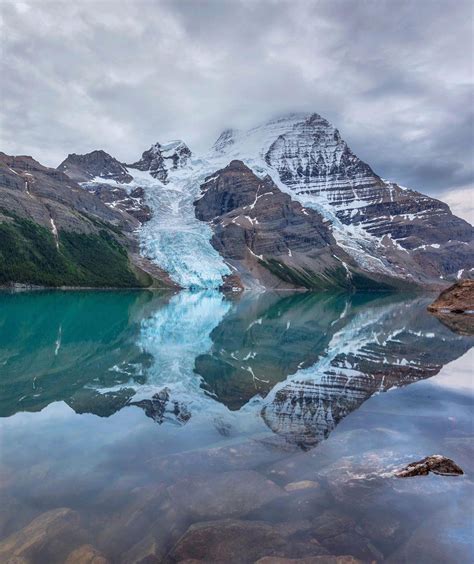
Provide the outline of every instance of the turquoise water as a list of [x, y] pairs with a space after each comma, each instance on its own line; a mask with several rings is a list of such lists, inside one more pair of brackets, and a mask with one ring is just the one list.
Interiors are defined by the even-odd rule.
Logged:
[[[31, 562], [64, 562], [75, 548], [90, 544], [111, 562], [176, 562], [192, 559], [205, 562], [254, 562], [266, 556], [300, 558], [319, 555], [351, 555], [365, 562], [470, 562], [472, 555], [472, 484], [474, 451], [472, 413], [472, 338], [456, 334], [425, 311], [431, 297], [389, 295], [271, 294], [249, 295], [228, 299], [216, 292], [161, 294], [150, 292], [6, 292], [0, 295], [0, 561], [11, 549]], [[393, 469], [438, 452], [454, 459], [466, 471], [463, 477], [393, 478]], [[20, 543], [55, 517], [43, 540], [26, 549]], [[56, 512], [67, 507], [67, 523]]]

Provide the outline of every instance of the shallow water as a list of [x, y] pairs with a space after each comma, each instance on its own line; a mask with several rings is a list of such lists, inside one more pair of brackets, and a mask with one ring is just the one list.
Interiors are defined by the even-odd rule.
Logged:
[[[91, 545], [111, 562], [175, 562], [193, 559], [208, 562], [255, 562], [267, 556], [298, 558], [321, 555], [350, 555], [365, 562], [472, 562], [473, 553], [472, 477], [474, 469], [472, 357], [472, 339], [454, 333], [425, 311], [430, 298], [386, 295], [276, 294], [246, 295], [230, 300], [215, 292], [162, 295], [151, 292], [0, 293], [0, 540], [0, 561], [15, 555], [31, 562], [64, 562], [75, 548]], [[434, 453], [452, 457], [466, 472], [460, 477], [393, 478], [392, 470]], [[82, 562], [89, 548], [82, 548], [68, 562]]]

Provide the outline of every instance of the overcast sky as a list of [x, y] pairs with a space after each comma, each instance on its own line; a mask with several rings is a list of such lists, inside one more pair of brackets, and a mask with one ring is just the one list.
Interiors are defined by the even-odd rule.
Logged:
[[133, 161], [154, 142], [181, 138], [194, 150], [205, 150], [225, 127], [248, 127], [287, 111], [316, 111], [336, 125], [355, 153], [384, 177], [433, 195], [458, 194], [468, 206], [466, 188], [473, 185], [473, 3], [469, 0], [425, 0], [279, 1], [265, 0], [83, 1], [37, 0], [23, 2], [0, 0], [0, 65], [0, 150], [12, 154], [30, 154], [46, 165], [57, 166], [69, 152], [84, 153], [100, 147], [125, 162]]

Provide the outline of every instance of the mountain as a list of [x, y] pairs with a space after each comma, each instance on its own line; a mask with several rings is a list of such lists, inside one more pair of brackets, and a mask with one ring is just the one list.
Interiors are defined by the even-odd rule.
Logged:
[[261, 413], [263, 419], [272, 431], [289, 443], [299, 446], [303, 450], [311, 449], [328, 436], [341, 420], [375, 394], [411, 384], [420, 380], [435, 376], [445, 364], [455, 357], [461, 356], [470, 347], [465, 337], [461, 337], [448, 330], [440, 331], [427, 316], [419, 315], [423, 299], [418, 298], [411, 301], [387, 305], [382, 301], [374, 303], [371, 318], [367, 318], [366, 311], [349, 310], [346, 314], [344, 324], [332, 333], [324, 356], [312, 366], [300, 370], [272, 389], [269, 393]]
[[[287, 289], [297, 286], [316, 290], [331, 287], [348, 289], [360, 287], [364, 289], [382, 287], [382, 277], [371, 280], [372, 274], [361, 271], [355, 262], [336, 242], [329, 225], [317, 211], [304, 207], [278, 188], [269, 175], [260, 180], [242, 161], [233, 160], [226, 168], [216, 172], [201, 185], [202, 196], [195, 202], [197, 219], [211, 223], [213, 231], [211, 243], [229, 265], [239, 276], [245, 286], [251, 286], [255, 281], [263, 287]], [[385, 280], [390, 286], [390, 279]]]
[[120, 183], [129, 183], [132, 179], [124, 165], [123, 165], [103, 150], [96, 150], [84, 155], [71, 154], [56, 168], [77, 182], [85, 182], [97, 178], [116, 181]]
[[59, 165], [58, 169], [77, 182], [84, 188], [99, 197], [109, 207], [132, 216], [141, 224], [150, 219], [151, 211], [144, 201], [144, 190], [139, 187], [131, 188], [127, 186], [133, 181], [133, 177], [129, 174], [125, 166], [113, 157], [102, 150], [97, 150], [83, 155], [71, 154]]
[[[473, 271], [473, 227], [465, 221], [453, 215], [446, 204], [382, 178], [353, 153], [336, 128], [319, 114], [294, 114], [273, 120], [247, 131], [225, 130], [206, 154], [195, 155], [183, 141], [155, 142], [135, 163], [126, 165], [101, 150], [82, 155], [70, 154], [53, 173], [50, 168], [46, 176], [60, 179], [69, 192], [68, 206], [82, 214], [78, 195], [88, 192], [90, 205], [111, 218], [120, 236], [128, 240], [130, 260], [158, 280], [184, 288], [269, 288], [280, 289], [307, 288], [382, 289], [416, 287], [441, 288], [458, 279], [470, 278]], [[45, 211], [42, 217], [43, 225], [49, 225], [50, 218]], [[0, 187], [12, 193], [6, 180]], [[36, 207], [28, 199], [29, 208]]]
[[[112, 208], [84, 189], [63, 172], [43, 166], [28, 155], [15, 157], [0, 153], [0, 286], [15, 283], [48, 286], [93, 286], [134, 287], [153, 284], [153, 276], [145, 272], [146, 266], [138, 255], [138, 245], [134, 234], [140, 223], [131, 215]], [[150, 272], [160, 270], [150, 264]], [[168, 278], [162, 273], [163, 281]]]
[[241, 159], [258, 174], [269, 174], [278, 185], [306, 207], [317, 209], [332, 225], [333, 232], [338, 244], [348, 252], [362, 268], [395, 277], [409, 279], [422, 284], [432, 284], [437, 280], [445, 278], [452, 279], [462, 270], [473, 266], [472, 227], [465, 221], [453, 215], [446, 204], [381, 178], [352, 152], [336, 128], [318, 114], [286, 116], [245, 132], [225, 131], [214, 144], [214, 151], [222, 160]]

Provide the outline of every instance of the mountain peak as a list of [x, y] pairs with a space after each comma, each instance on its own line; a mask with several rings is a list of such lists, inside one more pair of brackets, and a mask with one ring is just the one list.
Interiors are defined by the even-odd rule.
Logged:
[[109, 154], [103, 150], [99, 149], [86, 154], [81, 154], [71, 153], [56, 169], [64, 173], [70, 178], [78, 182], [87, 182], [97, 177], [108, 180], [114, 180], [120, 183], [129, 183], [132, 179], [124, 165]]
[[181, 140], [173, 140], [163, 144], [157, 142], [151, 146], [148, 150], [142, 153], [141, 159], [128, 167], [144, 171], [149, 171], [152, 176], [162, 182], [167, 183], [170, 171], [182, 168], [186, 166], [192, 154], [188, 146]]

